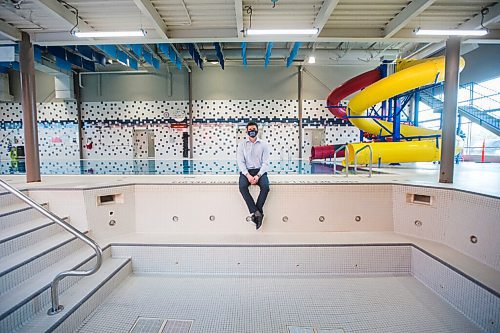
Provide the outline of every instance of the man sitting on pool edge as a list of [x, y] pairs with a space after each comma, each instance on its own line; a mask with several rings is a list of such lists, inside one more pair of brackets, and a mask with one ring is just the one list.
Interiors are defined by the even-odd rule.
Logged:
[[[237, 161], [240, 172], [239, 183], [239, 189], [244, 199], [257, 230], [261, 227], [264, 216], [263, 211], [263, 207], [270, 189], [267, 173], [269, 164], [269, 156], [270, 156], [268, 144], [264, 141], [258, 138], [258, 127], [256, 123], [251, 121], [246, 126], [246, 130], [248, 137], [243, 141], [239, 143], [237, 150]], [[259, 185], [260, 192], [256, 203], [249, 192], [249, 185]]]

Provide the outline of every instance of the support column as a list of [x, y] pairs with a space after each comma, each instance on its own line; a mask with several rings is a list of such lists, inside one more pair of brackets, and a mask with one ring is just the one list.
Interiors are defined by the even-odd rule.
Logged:
[[188, 99], [189, 99], [188, 103], [189, 109], [189, 121], [188, 125], [189, 131], [189, 158], [192, 159], [193, 157], [193, 149], [194, 151], [193, 142], [194, 142], [193, 137], [193, 115], [192, 104], [193, 106], [192, 99], [192, 71], [188, 71], [188, 80], [189, 90], [188, 95], [189, 93]]
[[401, 111], [400, 107], [398, 111], [398, 98], [396, 97], [394, 98], [393, 99], [393, 127], [393, 142], [399, 142], [401, 138], [400, 132], [401, 120], [401, 115], [402, 109]]
[[441, 158], [439, 183], [453, 183], [455, 146], [456, 136], [457, 106], [457, 102], [459, 78], [460, 48], [461, 39], [458, 37], [449, 37], [446, 43], [445, 68], [444, 99], [444, 104], [442, 118], [442, 131]]
[[413, 122], [414, 118], [415, 104], [415, 100], [413, 95], [410, 100], [407, 105], [408, 105], [408, 121], [411, 122], [409, 121]]
[[82, 109], [81, 94], [80, 77], [80, 73], [73, 73], [73, 78], [74, 96], [76, 101], [77, 119], [77, 131], [78, 129], [77, 138], [79, 146], [79, 154], [80, 164], [82, 167], [83, 161], [83, 132]]
[[[381, 78], [384, 78], [388, 76], [387, 62], [386, 64], [384, 60], [384, 62], [379, 68], [381, 74]], [[387, 115], [387, 100], [385, 100], [381, 102], [381, 111], [380, 116], [381, 114], [382, 118]]]
[[23, 121], [25, 148], [26, 177], [28, 182], [37, 182], [41, 181], [40, 172], [39, 151], [37, 125], [37, 111], [36, 106], [35, 83], [34, 54], [33, 46], [30, 40], [30, 36], [26, 33], [22, 31], [22, 39], [19, 46], [20, 75], [22, 99]]
[[299, 65], [298, 70], [298, 116], [299, 138], [299, 142], [298, 146], [299, 150], [299, 159], [303, 159], [303, 119], [302, 90], [302, 75], [303, 67]]
[[418, 90], [416, 93], [415, 91], [414, 102], [414, 107], [413, 112], [414, 110], [413, 117], [413, 124], [414, 126], [418, 126], [419, 124], [419, 113], [420, 93]]

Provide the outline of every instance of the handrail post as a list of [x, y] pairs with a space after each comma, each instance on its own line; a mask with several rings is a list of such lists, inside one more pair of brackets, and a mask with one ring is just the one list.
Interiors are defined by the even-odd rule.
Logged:
[[373, 158], [373, 150], [371, 146], [367, 144], [366, 145], [356, 151], [355, 152], [354, 161], [355, 165], [354, 166], [354, 171], [356, 175], [357, 173], [357, 157], [359, 153], [365, 149], [369, 148], [369, 177], [372, 177]]
[[346, 177], [350, 176], [349, 175], [349, 152], [348, 147], [346, 144], [345, 153], [345, 169]]
[[51, 295], [52, 307], [48, 310], [47, 315], [53, 315], [58, 313], [65, 309], [63, 305], [59, 304], [58, 287], [60, 280], [68, 276], [87, 276], [93, 274], [98, 271], [102, 263], [102, 249], [96, 242], [71, 225], [62, 220], [58, 216], [44, 208], [21, 192], [0, 179], [0, 186], [4, 188], [9, 192], [28, 205], [42, 214], [53, 222], [59, 225], [92, 248], [96, 254], [96, 262], [94, 267], [88, 271], [78, 270], [69, 270], [58, 273], [53, 280], [51, 284]]
[[334, 149], [333, 159], [334, 171], [334, 175], [336, 172], [337, 156], [338, 150], [339, 152], [342, 148], [346, 147], [345, 143], [344, 145], [342, 145], [335, 150]]
[[334, 151], [334, 173], [336, 172], [336, 168], [337, 154], [342, 148], [345, 148], [345, 161], [346, 167], [345, 165], [346, 173], [346, 177], [348, 177], [348, 171], [349, 161], [348, 156], [349, 158], [349, 152], [347, 146], [347, 144], [343, 144], [345, 145], [342, 145]]

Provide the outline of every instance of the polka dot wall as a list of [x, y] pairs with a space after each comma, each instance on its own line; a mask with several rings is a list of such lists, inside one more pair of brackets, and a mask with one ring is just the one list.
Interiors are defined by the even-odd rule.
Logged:
[[179, 129], [174, 129], [164, 126], [157, 126], [154, 128], [155, 144], [155, 155], [157, 159], [178, 159], [182, 158], [182, 150], [183, 146], [182, 133]]
[[348, 143], [356, 142], [360, 141], [360, 130], [353, 126], [329, 126], [325, 128], [325, 145], [336, 145]]
[[[78, 148], [78, 134], [76, 102], [65, 102], [63, 103], [41, 103], [37, 105], [38, 134], [39, 138], [39, 150], [41, 159], [75, 159], [79, 157]], [[20, 103], [0, 103], [0, 159], [9, 159], [8, 150], [13, 145], [24, 145], [24, 133], [22, 129], [22, 109]]]
[[[188, 101], [113, 101], [111, 102], [90, 102], [82, 103], [83, 136], [83, 157], [91, 160], [132, 159], [139, 146], [135, 140], [145, 140], [133, 133], [140, 131], [151, 131], [154, 138], [154, 154], [156, 159], [182, 159], [183, 143], [183, 129], [171, 129], [171, 124], [185, 120], [188, 113]], [[298, 100], [194, 100], [193, 105], [193, 154], [195, 158], [208, 159], [234, 159], [238, 142], [245, 137], [244, 126], [248, 121], [253, 120], [259, 123], [261, 138], [269, 142], [271, 149], [271, 160], [286, 160], [298, 158], [299, 139], [298, 116]], [[41, 159], [78, 159], [78, 132], [76, 102], [63, 103], [43, 103], [38, 105], [38, 115]], [[305, 131], [309, 128], [324, 130], [324, 144], [340, 144], [359, 140], [359, 130], [346, 122], [335, 118], [325, 107], [325, 100], [303, 100], [303, 125]], [[21, 103], [0, 103], [0, 158], [8, 160], [7, 143], [23, 142]], [[303, 157], [309, 156], [311, 144], [307, 131], [303, 132]]]
[[[150, 130], [154, 133], [155, 158], [159, 159], [172, 158], [182, 158], [182, 135], [179, 130], [170, 129], [170, 124], [179, 120], [184, 120], [188, 110], [188, 101], [117, 101], [115, 102], [88, 102], [82, 104], [82, 117], [84, 124], [84, 158], [95, 159], [134, 159], [134, 132]], [[138, 156], [148, 155], [144, 152], [136, 152]], [[141, 137], [136, 135], [136, 139], [142, 141]], [[141, 146], [136, 143], [135, 148]]]
[[230, 124], [224, 123], [202, 124], [198, 123], [193, 126], [193, 135], [194, 143], [193, 158], [200, 158], [229, 159], [234, 159], [236, 155], [237, 140], [236, 131], [237, 126]]

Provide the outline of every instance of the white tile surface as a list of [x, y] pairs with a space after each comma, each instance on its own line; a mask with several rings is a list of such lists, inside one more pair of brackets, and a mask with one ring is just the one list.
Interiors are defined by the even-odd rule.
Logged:
[[481, 332], [481, 330], [448, 304], [412, 277], [366, 277], [362, 278], [342, 277], [261, 276], [245, 277], [172, 276], [132, 275], [88, 318], [78, 332], [127, 332], [139, 316], [193, 320], [191, 333], [204, 332], [234, 333], [239, 332], [265, 333], [274, 332], [288, 333], [287, 326], [314, 327], [329, 329], [343, 328], [346, 332]]
[[391, 273], [406, 274], [410, 272], [410, 255], [411, 251], [410, 246], [278, 246], [170, 246], [112, 246], [112, 256], [116, 258], [131, 257], [135, 273], [198, 274], [245, 275], [252, 274], [302, 274], [306, 275], [319, 274], [372, 274]]
[[[463, 192], [411, 186], [394, 186], [393, 206], [394, 222], [394, 231], [399, 233], [442, 243], [500, 271], [500, 246], [497, 240], [500, 234], [500, 199]], [[430, 206], [406, 202], [409, 194], [421, 194], [431, 196], [433, 202]], [[470, 236], [477, 236], [478, 242], [473, 244], [470, 240]], [[416, 220], [421, 221], [421, 225], [414, 224]]]
[[483, 329], [487, 332], [500, 332], [500, 298], [467, 279], [461, 275], [426, 255], [417, 249], [412, 249], [412, 275], [437, 294], [443, 298]]

